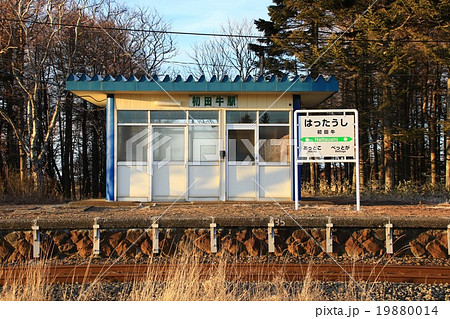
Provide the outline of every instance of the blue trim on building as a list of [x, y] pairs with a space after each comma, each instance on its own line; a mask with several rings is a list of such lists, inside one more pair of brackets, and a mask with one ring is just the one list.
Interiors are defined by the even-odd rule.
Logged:
[[[296, 154], [295, 153], [295, 149], [296, 145], [293, 144], [292, 151], [292, 160], [293, 166], [294, 164], [293, 171], [292, 200], [295, 200], [295, 183], [298, 183], [299, 187], [298, 188], [298, 199], [301, 200], [301, 171], [302, 165], [297, 165], [299, 166], [295, 167], [295, 162], [296, 164], [295, 158]], [[294, 116], [295, 118], [294, 112], [301, 109], [301, 96], [299, 95], [293, 95], [293, 112], [292, 123], [294, 123]], [[299, 170], [298, 171], [298, 175], [299, 179], [297, 182], [295, 179], [295, 169]], [[297, 128], [292, 125], [292, 137], [294, 136], [294, 132]]]
[[114, 186], [114, 175], [115, 171], [114, 150], [114, 95], [108, 93], [107, 97], [106, 112], [106, 201], [115, 201]]
[[326, 78], [321, 75], [314, 80], [309, 76], [302, 78], [296, 77], [289, 80], [287, 76], [280, 79], [274, 76], [267, 78], [263, 77], [255, 78], [249, 77], [245, 79], [238, 77], [232, 80], [227, 76], [220, 80], [213, 76], [208, 82], [203, 75], [196, 82], [190, 75], [185, 81], [179, 76], [172, 80], [166, 75], [162, 80], [155, 77], [148, 78], [145, 75], [138, 80], [134, 75], [127, 79], [120, 74], [117, 78], [107, 75], [103, 78], [97, 75], [90, 77], [84, 74], [79, 77], [75, 75], [71, 74], [66, 81], [66, 88], [70, 91], [106, 91], [110, 92], [115, 91], [150, 91], [191, 92], [338, 92], [338, 80], [333, 76]]

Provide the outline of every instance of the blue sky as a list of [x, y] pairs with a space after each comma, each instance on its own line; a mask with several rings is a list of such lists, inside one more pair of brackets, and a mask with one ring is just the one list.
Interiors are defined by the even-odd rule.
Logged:
[[244, 19], [268, 18], [267, 13], [267, 6], [271, 4], [272, 0], [219, 0], [162, 0], [158, 1], [152, 0], [144, 0], [142, 3], [154, 8], [170, 22], [176, 30], [189, 31], [212, 32], [218, 30], [220, 25], [227, 22], [227, 19], [237, 20]]
[[[187, 0], [122, 0], [130, 6], [136, 5], [153, 8], [157, 10], [159, 14], [163, 16], [164, 20], [170, 23], [173, 31], [212, 33], [218, 32], [221, 25], [226, 25], [228, 20], [239, 21], [244, 19], [253, 20], [261, 18], [268, 20], [267, 7], [272, 4], [272, 0]], [[176, 61], [189, 61], [187, 53], [190, 49], [192, 43], [205, 41], [207, 38], [196, 36], [181, 36], [179, 35], [174, 38], [177, 43], [179, 54], [171, 60]]]

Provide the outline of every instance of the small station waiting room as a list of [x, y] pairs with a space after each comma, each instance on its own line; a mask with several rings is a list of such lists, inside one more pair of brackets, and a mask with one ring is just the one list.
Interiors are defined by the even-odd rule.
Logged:
[[67, 79], [67, 90], [92, 103], [106, 108], [107, 118], [106, 128], [107, 132], [107, 201], [165, 201], [182, 200], [191, 201], [218, 200], [222, 201], [245, 200], [291, 200], [293, 195], [292, 136], [293, 111], [302, 108], [313, 108], [338, 91], [338, 83], [334, 77], [302, 78], [251, 78], [230, 80], [226, 77], [219, 81], [214, 77], [208, 81], [203, 77], [197, 80], [190, 76], [185, 80], [178, 77], [172, 80], [168, 77], [161, 79], [143, 77], [140, 79], [108, 76], [104, 78], [72, 75]]

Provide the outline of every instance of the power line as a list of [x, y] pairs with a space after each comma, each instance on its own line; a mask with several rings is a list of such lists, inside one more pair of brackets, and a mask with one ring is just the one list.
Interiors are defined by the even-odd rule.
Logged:
[[[102, 31], [102, 29], [112, 31], [141, 32], [146, 33], [165, 34], [187, 36], [221, 37], [245, 38], [259, 40], [265, 39], [294, 40], [301, 40], [302, 38], [274, 36], [252, 35], [217, 33], [191, 32], [159, 30], [140, 29], [117, 27], [109, 27], [91, 26], [79, 24], [52, 22], [47, 22], [31, 20], [23, 20], [7, 18], [0, 18], [0, 21], [18, 22], [39, 24], [42, 25], [81, 28], [91, 30], [93, 29]], [[342, 39], [341, 42], [382, 42], [380, 43], [388, 42], [411, 43], [450, 43], [450, 40], [423, 40], [401, 39], [392, 39], [388, 40], [376, 39]], [[318, 41], [323, 43], [332, 40], [329, 38], [319, 38]], [[322, 33], [334, 34], [336, 33], [322, 31]]]
[[229, 34], [219, 33], [212, 33], [194, 32], [172, 31], [162, 30], [140, 29], [117, 27], [110, 27], [90, 26], [79, 24], [62, 23], [54, 22], [47, 22], [31, 20], [24, 20], [5, 18], [0, 18], [0, 21], [21, 22], [28, 23], [32, 23], [44, 25], [56, 26], [73, 27], [89, 29], [97, 29], [103, 31], [102, 29], [110, 31], [118, 31], [141, 32], [150, 33], [165, 34], [169, 34], [191, 36], [198, 36], [221, 37], [230, 37], [261, 39], [264, 36], [248, 35]]
[[189, 62], [181, 61], [180, 61], [172, 61], [168, 60], [163, 62], [163, 63], [167, 63], [184, 65], [188, 65], [203, 66], [222, 67], [228, 67], [233, 68], [233, 65], [225, 64], [204, 63]]

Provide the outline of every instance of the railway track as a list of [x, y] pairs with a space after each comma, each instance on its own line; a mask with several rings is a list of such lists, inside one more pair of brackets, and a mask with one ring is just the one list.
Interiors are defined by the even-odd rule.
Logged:
[[395, 265], [384, 266], [380, 265], [351, 265], [319, 264], [315, 265], [299, 264], [228, 264], [224, 265], [210, 264], [180, 265], [144, 264], [90, 265], [29, 266], [25, 267], [0, 267], [0, 286], [8, 282], [30, 282], [30, 279], [39, 277], [50, 283], [91, 283], [97, 281], [121, 282], [148, 280], [161, 281], [177, 277], [177, 272], [189, 271], [198, 274], [198, 280], [206, 279], [219, 273], [224, 275], [226, 280], [246, 282], [263, 281], [270, 281], [277, 278], [289, 281], [299, 281], [304, 280], [306, 276], [321, 281], [350, 281], [350, 275], [358, 281], [372, 282], [379, 281], [418, 283], [438, 284], [450, 282], [450, 267]]

